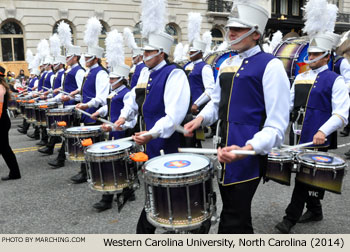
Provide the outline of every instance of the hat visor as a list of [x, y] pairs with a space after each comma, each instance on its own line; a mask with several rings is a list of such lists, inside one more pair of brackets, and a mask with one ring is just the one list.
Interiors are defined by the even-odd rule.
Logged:
[[149, 45], [146, 45], [141, 49], [145, 51], [150, 51], [159, 50], [159, 48]]
[[309, 52], [307, 53], [315, 53], [326, 52], [327, 50], [317, 47], [309, 47], [307, 51]]
[[189, 51], [192, 52], [196, 52], [201, 50], [193, 47], [191, 47]]
[[84, 56], [86, 58], [95, 57], [97, 56], [92, 54], [86, 53]]
[[110, 74], [109, 72], [109, 78], [118, 78], [123, 77], [115, 73], [111, 72]]
[[234, 20], [229, 20], [226, 25], [225, 27], [227, 28], [231, 27], [244, 28], [251, 28], [250, 26], [243, 24]]

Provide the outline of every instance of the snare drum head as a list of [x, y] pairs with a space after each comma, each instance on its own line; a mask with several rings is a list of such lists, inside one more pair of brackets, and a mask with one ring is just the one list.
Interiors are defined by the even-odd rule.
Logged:
[[279, 151], [275, 150], [277, 151], [272, 151], [269, 153], [268, 154], [268, 158], [288, 159], [292, 157], [291, 153], [287, 152]]
[[88, 147], [86, 151], [89, 154], [93, 154], [91, 155], [98, 154], [96, 155], [105, 154], [110, 154], [122, 152], [132, 147], [133, 145], [133, 143], [129, 141], [122, 141], [115, 140], [111, 141], [107, 141], [96, 143]]
[[101, 126], [81, 126], [77, 127], [72, 127], [65, 130], [68, 133], [74, 134], [77, 133], [82, 133], [87, 132], [85, 133], [91, 132], [100, 131]]
[[49, 109], [48, 112], [51, 113], [70, 113], [72, 112], [72, 108], [55, 108], [53, 109]]
[[334, 154], [322, 152], [310, 152], [308, 153], [304, 153], [298, 154], [297, 158], [301, 163], [310, 164], [316, 164], [324, 166], [328, 166], [332, 167], [339, 166], [343, 166], [346, 162], [341, 158]]
[[200, 155], [187, 153], [175, 153], [173, 154], [169, 154], [157, 157], [150, 160], [145, 163], [145, 169], [150, 172], [158, 174], [175, 175], [175, 174], [179, 175], [184, 174], [195, 172], [209, 166], [210, 162], [209, 158]]

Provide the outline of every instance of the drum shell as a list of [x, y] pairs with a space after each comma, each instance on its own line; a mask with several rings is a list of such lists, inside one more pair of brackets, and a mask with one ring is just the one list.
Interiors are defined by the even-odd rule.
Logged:
[[275, 158], [268, 157], [268, 161], [266, 173], [266, 178], [270, 179], [276, 182], [281, 184], [290, 186], [291, 177], [291, 173], [293, 168], [294, 163], [292, 157], [288, 158], [284, 158], [273, 157]]
[[209, 161], [209, 165], [197, 171], [185, 174], [164, 174], [151, 172], [146, 169], [147, 163], [143, 167], [146, 195], [146, 204], [145, 209], [147, 214], [147, 218], [149, 222], [156, 226], [172, 230], [190, 230], [200, 227], [203, 222], [211, 218], [213, 214], [213, 189], [212, 185], [213, 177], [213, 165]]
[[26, 119], [28, 123], [32, 123], [35, 122], [35, 116], [34, 103], [25, 103], [24, 110], [25, 108], [25, 119]]
[[205, 62], [211, 66], [213, 70], [214, 79], [215, 81], [219, 73], [219, 69], [224, 60], [237, 54], [233, 51], [229, 50], [224, 50], [226, 51], [217, 51], [207, 55], [204, 59]]
[[337, 194], [341, 194], [342, 186], [343, 179], [345, 175], [345, 169], [347, 166], [344, 161], [344, 164], [335, 166], [329, 165], [324, 165], [307, 162], [300, 159], [300, 154], [297, 156], [299, 165], [297, 174], [296, 175], [296, 180], [303, 183], [311, 186], [329, 191]]

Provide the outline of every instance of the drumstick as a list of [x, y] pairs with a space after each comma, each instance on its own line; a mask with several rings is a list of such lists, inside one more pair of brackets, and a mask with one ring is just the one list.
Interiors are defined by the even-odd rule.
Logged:
[[[149, 132], [145, 133], [141, 135], [139, 135], [143, 137], [148, 136], [152, 136], [152, 138], [156, 138], [160, 135], [157, 133], [152, 133]], [[129, 141], [133, 140], [132, 135], [131, 137], [127, 137], [119, 139], [116, 140], [118, 141]]]
[[[281, 150], [286, 151], [294, 149], [302, 148], [308, 146], [313, 145], [313, 142], [312, 141], [310, 142], [305, 143], [292, 146], [286, 147], [288, 148], [284, 148]], [[327, 141], [327, 139], [324, 140]]]
[[[189, 153], [206, 154], [217, 154], [217, 149], [213, 149], [197, 148], [178, 148], [178, 151], [184, 153]], [[230, 152], [235, 154], [246, 155], [256, 155], [256, 152], [251, 150], [231, 150]]]
[[188, 134], [189, 132], [188, 131], [184, 129], [185, 128], [180, 125], [174, 125], [175, 131], [180, 132], [178, 133]]
[[[100, 118], [98, 118], [96, 119], [102, 122], [107, 124], [113, 128], [114, 127], [116, 126], [111, 122], [107, 120]], [[92, 114], [89, 113], [84, 111], [85, 110], [78, 109], [80, 108], [75, 108], [76, 110], [90, 117], [91, 117]]]

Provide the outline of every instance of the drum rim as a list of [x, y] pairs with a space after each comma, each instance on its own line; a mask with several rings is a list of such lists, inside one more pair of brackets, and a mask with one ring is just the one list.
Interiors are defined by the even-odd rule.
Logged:
[[98, 142], [94, 144], [89, 146], [84, 150], [84, 154], [89, 157], [106, 157], [123, 154], [123, 153], [127, 152], [131, 153], [130, 152], [134, 147], [134, 143], [130, 141], [124, 141], [122, 142], [128, 143], [132, 144], [131, 145], [124, 149], [121, 149], [106, 153], [99, 153], [87, 152], [92, 149], [95, 144], [95, 148], [96, 146], [96, 145], [105, 143], [110, 142], [112, 145], [112, 142], [116, 142], [119, 140], [114, 140], [110, 141], [106, 141]]
[[[84, 133], [82, 134], [101, 132], [101, 126], [95, 125], [91, 126], [78, 126], [67, 128], [65, 130], [65, 134], [73, 134], [71, 135], [77, 134]], [[77, 130], [73, 131], [73, 130], [78, 128], [82, 128], [84, 127], [92, 127], [94, 128], [85, 131], [84, 129], [84, 131], [80, 130]]]
[[[300, 153], [296, 155], [297, 160], [300, 165], [304, 165], [308, 167], [315, 168], [323, 168], [331, 170], [331, 169], [336, 170], [341, 170], [348, 166], [347, 165], [346, 161], [344, 160], [339, 156], [333, 153], [323, 152], [317, 151], [319, 152]], [[341, 164], [333, 164], [319, 163], [303, 160], [301, 158], [302, 155], [309, 155], [312, 154], [326, 156], [330, 156], [334, 158], [337, 158], [343, 161], [343, 163]]]

